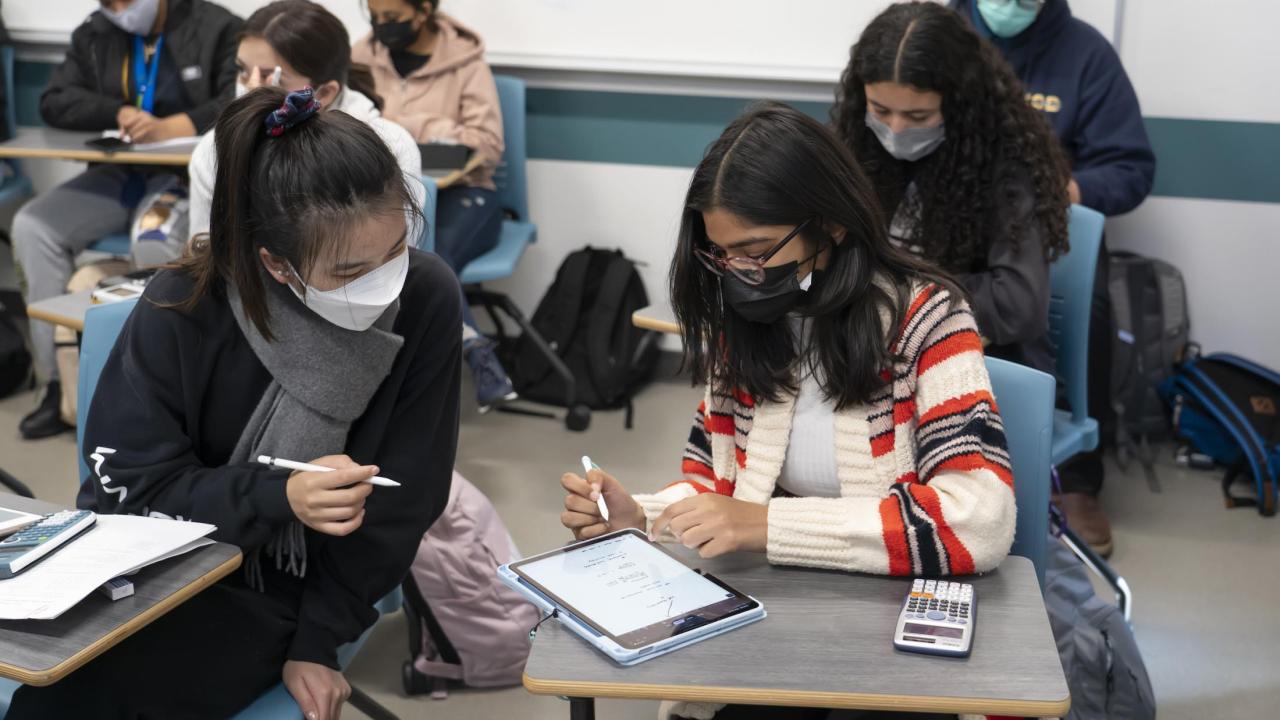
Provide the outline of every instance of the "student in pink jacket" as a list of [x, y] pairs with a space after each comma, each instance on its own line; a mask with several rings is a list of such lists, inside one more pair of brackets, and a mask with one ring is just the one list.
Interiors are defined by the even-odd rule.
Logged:
[[[373, 31], [353, 45], [352, 60], [370, 67], [377, 91], [384, 101], [383, 116], [405, 127], [419, 144], [438, 142], [461, 143], [474, 152], [459, 182], [440, 190], [436, 213], [436, 252], [459, 274], [468, 263], [493, 248], [499, 240], [502, 214], [492, 176], [505, 148], [499, 102], [491, 70], [484, 60], [484, 43], [475, 32], [437, 10], [438, 0], [367, 0]], [[464, 349], [475, 378], [477, 400], [482, 410], [515, 397], [511, 383], [494, 354], [490, 342], [474, 330], [476, 324], [467, 311]]]

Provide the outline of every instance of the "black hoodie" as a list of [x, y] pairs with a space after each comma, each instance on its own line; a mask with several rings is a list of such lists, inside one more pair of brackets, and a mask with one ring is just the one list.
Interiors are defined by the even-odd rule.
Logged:
[[[271, 378], [247, 342], [221, 293], [204, 298], [191, 314], [165, 307], [188, 297], [194, 282], [184, 273], [167, 270], [156, 275], [123, 328], [97, 384], [81, 444], [91, 471], [76, 504], [103, 513], [156, 514], [217, 525], [213, 538], [254, 552], [294, 517], [286, 497], [287, 472], [252, 463], [228, 464], [231, 454]], [[337, 669], [336, 648], [355, 639], [378, 619], [374, 603], [402, 582], [424, 533], [447, 503], [457, 442], [461, 356], [461, 295], [454, 275], [437, 256], [410, 250], [410, 267], [393, 330], [405, 339], [390, 372], [350, 430], [344, 452], [359, 462], [378, 465], [383, 475], [403, 483], [399, 488], [376, 488], [366, 500], [364, 525], [348, 536], [337, 537], [306, 530], [307, 560], [305, 578], [296, 578], [262, 562], [266, 591], [296, 612], [294, 636], [285, 659], [321, 663]], [[222, 580], [247, 599], [244, 612], [268, 613], [270, 604], [257, 602], [238, 572]]]

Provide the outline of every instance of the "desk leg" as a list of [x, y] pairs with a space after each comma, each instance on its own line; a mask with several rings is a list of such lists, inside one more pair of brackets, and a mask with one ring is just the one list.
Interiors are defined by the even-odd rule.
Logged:
[[595, 720], [595, 715], [594, 698], [589, 698], [573, 697], [569, 698], [570, 708], [570, 720]]

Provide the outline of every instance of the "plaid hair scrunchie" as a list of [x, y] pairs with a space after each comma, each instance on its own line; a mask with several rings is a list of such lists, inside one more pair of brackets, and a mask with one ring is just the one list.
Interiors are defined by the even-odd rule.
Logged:
[[301, 90], [289, 93], [280, 108], [270, 113], [264, 120], [267, 135], [271, 137], [279, 137], [286, 131], [305, 121], [314, 115], [320, 108], [320, 103], [315, 99], [313, 89], [308, 86]]

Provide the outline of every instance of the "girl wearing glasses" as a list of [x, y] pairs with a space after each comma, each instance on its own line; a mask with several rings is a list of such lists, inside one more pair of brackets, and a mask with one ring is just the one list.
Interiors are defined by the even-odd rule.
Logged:
[[[1067, 249], [1068, 169], [1058, 143], [1040, 113], [1027, 105], [1022, 85], [993, 47], [982, 41], [961, 15], [931, 1], [891, 5], [868, 26], [852, 50], [850, 63], [844, 72], [833, 112], [834, 126], [870, 178], [880, 203], [891, 215], [888, 224], [892, 241], [934, 262], [955, 276], [966, 290], [989, 353], [1052, 373], [1054, 364], [1047, 336], [1050, 262]], [[1019, 7], [1024, 0], [1011, 0], [1004, 5]]]
[[[631, 495], [618, 480], [599, 470], [561, 478], [567, 493], [562, 521], [579, 539], [633, 526], [697, 549], [704, 558], [735, 551], [763, 552], [776, 563], [896, 575], [968, 574], [993, 568], [1005, 557], [1013, 538], [1015, 506], [1004, 433], [992, 396], [974, 316], [954, 283], [890, 242], [872, 187], [845, 146], [822, 124], [786, 105], [759, 104], [728, 127], [697, 167], [688, 192], [670, 279], [674, 310], [682, 330], [687, 365], [707, 386], [683, 454], [682, 477], [654, 494]], [[600, 493], [611, 511], [609, 523], [596, 510]]]

